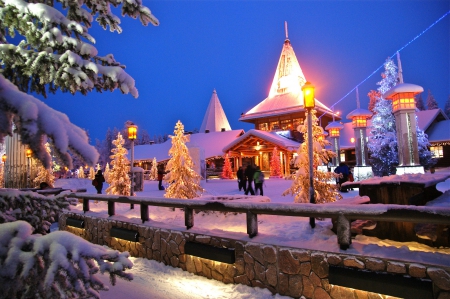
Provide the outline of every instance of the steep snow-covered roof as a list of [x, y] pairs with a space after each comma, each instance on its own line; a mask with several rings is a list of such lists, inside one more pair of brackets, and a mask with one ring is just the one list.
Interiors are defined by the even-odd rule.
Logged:
[[247, 138], [251, 136], [255, 136], [268, 141], [280, 147], [285, 148], [291, 150], [296, 150], [300, 144], [300, 143], [286, 138], [281, 136], [275, 132], [270, 132], [253, 129], [251, 129], [244, 134], [238, 138], [231, 142], [223, 148], [223, 152], [227, 152], [236, 145], [240, 143]]
[[[258, 118], [290, 113], [304, 111], [304, 103], [303, 94], [300, 87], [303, 86], [306, 80], [290, 42], [287, 38], [284, 43], [278, 64], [269, 93], [268, 97], [244, 114], [243, 114], [239, 120], [243, 121], [247, 121]], [[318, 100], [316, 100], [316, 109], [323, 112], [332, 113], [332, 111]]]
[[426, 132], [428, 135], [428, 140], [431, 142], [439, 142], [450, 141], [450, 120], [444, 120], [446, 121], [441, 121], [436, 123], [430, 127], [430, 129]]
[[202, 123], [199, 131], [204, 133], [207, 129], [210, 132], [218, 132], [224, 129], [227, 131], [231, 130], [231, 128], [224, 111], [218, 97], [215, 89], [214, 89], [207, 109]]
[[439, 108], [436, 109], [419, 111], [415, 111], [418, 118], [418, 122], [419, 128], [425, 131], [428, 130], [429, 126], [433, 123], [433, 121], [437, 119], [438, 121], [441, 120], [448, 119], [448, 118], [443, 111]]
[[[200, 147], [204, 150], [205, 158], [209, 158], [223, 155], [222, 148], [237, 138], [245, 132], [242, 130], [230, 130], [232, 131], [200, 133], [190, 135], [190, 141], [185, 144], [189, 147]], [[135, 146], [134, 153], [134, 157], [135, 161], [144, 160], [151, 160], [155, 157], [158, 162], [164, 161], [170, 159], [168, 152], [172, 145], [171, 139], [161, 144], [143, 145]]]

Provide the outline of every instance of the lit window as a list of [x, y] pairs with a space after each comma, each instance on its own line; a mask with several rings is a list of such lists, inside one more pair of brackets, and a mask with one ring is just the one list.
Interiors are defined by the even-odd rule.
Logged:
[[336, 128], [332, 128], [329, 130], [330, 136], [331, 137], [339, 137], [340, 135], [340, 129]]
[[394, 95], [392, 98], [393, 104], [392, 102], [393, 111], [395, 111], [405, 109], [416, 109], [414, 97], [414, 93], [410, 92], [405, 92], [403, 93], [399, 93]]
[[365, 116], [355, 116], [354, 118], [353, 116], [352, 123], [354, 128], [366, 127], [367, 125], [367, 120]]
[[443, 146], [432, 146], [430, 147], [430, 151], [431, 153], [433, 158], [442, 158], [443, 156]]
[[268, 131], [268, 123], [260, 123], [259, 126], [259, 130]]
[[270, 125], [271, 130], [279, 130], [279, 125], [278, 121], [273, 121], [275, 122], [271, 122]]
[[340, 153], [340, 160], [341, 162], [345, 162], [345, 153]]

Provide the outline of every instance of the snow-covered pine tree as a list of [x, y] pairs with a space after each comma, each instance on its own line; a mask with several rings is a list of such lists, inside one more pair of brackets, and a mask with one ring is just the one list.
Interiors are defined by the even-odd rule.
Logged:
[[281, 169], [281, 164], [279, 154], [277, 147], [274, 147], [273, 151], [272, 152], [272, 156], [270, 162], [270, 176], [276, 177], [280, 177], [282, 176]]
[[84, 179], [85, 177], [84, 173], [84, 169], [81, 165], [78, 170], [78, 178]]
[[100, 55], [94, 45], [96, 39], [87, 32], [95, 19], [104, 30], [109, 26], [110, 31], [121, 33], [120, 19], [110, 5], [121, 6], [122, 15], [139, 19], [143, 25], [158, 25], [158, 20], [153, 16], [148, 8], [142, 5], [142, 1], [118, 1], [112, 0], [90, 1], [65, 1], [61, 0], [51, 1], [38, 0], [36, 1], [1, 1], [0, 20], [0, 60], [2, 67], [0, 78], [0, 119], [5, 121], [0, 122], [0, 143], [8, 135], [12, 135], [13, 120], [22, 143], [29, 146], [37, 159], [41, 161], [46, 169], [51, 167], [51, 157], [46, 153], [42, 136], [47, 135], [55, 146], [55, 155], [59, 157], [64, 165], [72, 169], [72, 161], [68, 149], [81, 156], [87, 165], [94, 165], [98, 159], [98, 154], [94, 147], [90, 145], [85, 131], [71, 123], [66, 115], [54, 110], [41, 101], [26, 93], [33, 92], [46, 97], [48, 92], [53, 93], [57, 91], [86, 94], [92, 91], [112, 91], [119, 88], [122, 93], [138, 96], [134, 79], [124, 71], [125, 66], [115, 60], [112, 54]]
[[95, 172], [94, 167], [90, 167], [89, 172], [88, 178], [91, 180], [93, 180], [95, 177]]
[[[388, 100], [385, 100], [381, 95], [375, 105], [374, 112], [372, 119], [372, 123], [370, 128], [371, 132], [371, 136], [369, 137], [368, 148], [370, 155], [370, 160], [373, 172], [375, 176], [387, 176], [396, 173], [396, 165], [398, 165], [398, 156], [396, 132], [395, 118], [392, 112], [392, 102]], [[382, 80], [376, 84], [379, 85], [378, 92], [382, 95], [387, 91], [398, 83], [398, 79], [397, 68], [392, 59], [388, 58], [384, 64], [385, 71], [381, 74]]]
[[372, 90], [368, 93], [369, 101], [369, 106], [368, 108], [373, 114], [374, 112], [375, 105], [378, 100], [380, 96], [380, 95], [379, 91]]
[[228, 153], [226, 153], [224, 157], [224, 165], [222, 170], [221, 177], [223, 179], [233, 179], [234, 176], [233, 173], [232, 169], [231, 164]]
[[0, 240], [2, 240], [2, 250], [0, 250], [0, 280], [2, 293], [1, 298], [100, 298], [99, 290], [109, 290], [95, 274], [99, 273], [108, 273], [112, 284], [115, 285], [117, 277], [127, 280], [133, 280], [133, 275], [125, 271], [133, 266], [132, 262], [128, 258], [130, 253], [126, 252], [121, 253], [103, 246], [93, 244], [69, 232], [57, 231], [45, 236], [37, 235], [32, 235], [33, 229], [29, 223], [22, 221], [16, 221], [11, 223], [0, 224]]
[[414, 98], [415, 100], [416, 107], [419, 111], [423, 111], [426, 110], [422, 97], [422, 94], [420, 93], [418, 94], [416, 94]]
[[143, 129], [141, 135], [141, 144], [144, 145], [151, 144], [151, 139], [149, 133], [148, 134], [147, 130]]
[[444, 111], [444, 112], [447, 116], [448, 117], [450, 118], [450, 96], [449, 96], [445, 104]]
[[438, 105], [438, 104], [430, 90], [428, 90], [428, 94], [426, 102], [427, 108], [427, 110], [430, 110], [439, 108]]
[[190, 156], [189, 151], [185, 143], [189, 141], [189, 135], [184, 135], [184, 126], [179, 120], [176, 124], [174, 132], [174, 136], [169, 136], [172, 140], [172, 146], [168, 153], [170, 158], [166, 166], [166, 170], [167, 174], [165, 175], [164, 179], [169, 185], [164, 196], [167, 198], [172, 198], [191, 199], [199, 196], [204, 190], [200, 185], [201, 176], [193, 170], [193, 162]]
[[104, 177], [106, 182], [109, 184], [109, 178], [110, 168], [109, 163], [106, 163], [105, 170], [103, 174]]
[[[317, 166], [327, 162], [336, 156], [334, 152], [327, 149], [332, 144], [327, 140], [322, 138], [323, 130], [318, 124], [315, 109], [311, 110], [312, 116], [313, 157], [313, 180], [315, 195], [315, 199], [316, 203], [322, 203], [333, 202], [343, 198], [339, 193], [335, 184], [328, 183], [338, 175], [333, 172], [325, 172], [317, 170]], [[294, 176], [294, 179], [291, 187], [283, 192], [283, 196], [290, 194], [294, 195], [294, 203], [309, 203], [309, 165], [308, 142], [307, 130], [308, 126], [307, 119], [304, 124], [298, 128], [300, 133], [303, 133], [304, 141], [299, 147], [297, 153], [294, 164], [298, 169]]]
[[[46, 182], [49, 186], [53, 186], [54, 184], [55, 179], [52, 168], [50, 168], [46, 169], [40, 162], [38, 162], [39, 166], [38, 167], [37, 174], [33, 181], [33, 183], [35, 187], [39, 187], [40, 183], [42, 182]], [[51, 152], [50, 145], [47, 141], [47, 143], [45, 143], [45, 147], [48, 154], [49, 155], [51, 156]]]
[[112, 149], [111, 162], [112, 168], [109, 172], [108, 178], [110, 186], [106, 189], [106, 194], [118, 195], [122, 195], [129, 196], [131, 189], [131, 181], [129, 176], [130, 168], [130, 162], [126, 156], [128, 152], [124, 145], [125, 141], [120, 133], [117, 134], [117, 139], [113, 141], [113, 145], [116, 147]]
[[95, 169], [95, 173], [99, 172], [98, 171], [98, 170], [102, 170], [101, 165], [98, 163], [97, 162]]
[[158, 169], [156, 157], [154, 157], [152, 161], [152, 166], [150, 172], [150, 180], [157, 180], [158, 176]]

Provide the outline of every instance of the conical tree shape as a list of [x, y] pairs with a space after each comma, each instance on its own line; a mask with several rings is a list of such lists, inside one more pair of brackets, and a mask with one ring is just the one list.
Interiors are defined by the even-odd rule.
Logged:
[[224, 166], [222, 171], [221, 176], [223, 179], [232, 179], [234, 175], [232, 170], [231, 165], [229, 158], [228, 153], [227, 153], [224, 158]]
[[103, 174], [104, 177], [106, 182], [109, 184], [109, 181], [110, 167], [108, 162], [105, 167], [105, 170]]
[[[33, 181], [35, 187], [39, 187], [40, 183], [42, 182], [46, 182], [49, 186], [53, 186], [54, 184], [55, 177], [54, 177], [52, 168], [47, 169], [41, 164], [43, 163], [37, 162], [42, 165], [38, 166], [38, 171], [37, 175]], [[47, 142], [45, 145], [46, 150], [49, 156], [50, 155], [51, 156], [50, 144]]]
[[78, 170], [78, 178], [85, 178], [84, 171], [83, 167], [81, 165]]
[[279, 177], [281, 177], [282, 176], [281, 171], [281, 164], [279, 154], [277, 147], [274, 147], [272, 154], [272, 156], [270, 162], [270, 176]]
[[[342, 196], [338, 193], [336, 185], [329, 183], [338, 175], [332, 172], [325, 172], [317, 170], [317, 166], [326, 163], [334, 157], [335, 153], [330, 150], [328, 150], [324, 147], [331, 145], [330, 142], [321, 137], [323, 133], [321, 127], [317, 125], [316, 111], [312, 109], [312, 121], [313, 153], [313, 180], [315, 195], [315, 203], [322, 203], [333, 202], [342, 199]], [[299, 132], [304, 134], [304, 142], [299, 146], [294, 164], [298, 169], [294, 176], [294, 180], [290, 188], [284, 191], [282, 195], [286, 195], [291, 194], [295, 196], [294, 201], [296, 203], [309, 203], [309, 166], [308, 143], [308, 136], [307, 132], [308, 124], [306, 120], [304, 125], [298, 128]]]
[[130, 196], [131, 181], [129, 177], [130, 167], [130, 161], [126, 158], [127, 153], [127, 149], [123, 147], [125, 141], [120, 133], [118, 133], [117, 139], [113, 141], [114, 148], [111, 150], [113, 154], [109, 157], [113, 160], [111, 162], [112, 168], [109, 173], [108, 178], [110, 186], [106, 190], [106, 194]]
[[168, 162], [166, 168], [167, 173], [164, 178], [164, 179], [169, 185], [164, 196], [167, 198], [172, 198], [191, 199], [199, 196], [199, 193], [204, 192], [204, 190], [200, 185], [201, 176], [193, 170], [193, 163], [187, 147], [185, 143], [189, 141], [189, 135], [184, 135], [184, 126], [179, 120], [175, 127], [174, 136], [169, 136], [172, 140], [172, 146], [168, 153], [171, 158]]
[[91, 180], [93, 180], [95, 177], [95, 172], [94, 167], [90, 167], [89, 174], [88, 178]]
[[150, 180], [157, 180], [158, 174], [157, 162], [156, 157], [154, 157], [152, 162], [152, 166], [150, 172]]

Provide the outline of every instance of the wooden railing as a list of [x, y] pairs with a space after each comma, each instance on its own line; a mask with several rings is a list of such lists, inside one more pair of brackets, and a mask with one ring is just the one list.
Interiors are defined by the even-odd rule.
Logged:
[[258, 234], [258, 225], [257, 218], [258, 214], [303, 217], [332, 218], [336, 219], [338, 243], [341, 249], [347, 249], [351, 243], [351, 220], [372, 220], [377, 221], [422, 223], [450, 225], [450, 208], [421, 206], [389, 205], [361, 205], [347, 204], [331, 205], [282, 203], [264, 203], [194, 200], [158, 198], [153, 198], [136, 196], [132, 197], [78, 193], [71, 193], [67, 197], [83, 199], [83, 212], [89, 211], [89, 200], [107, 201], [109, 217], [115, 215], [115, 203], [122, 203], [139, 205], [142, 223], [149, 220], [149, 206], [157, 206], [184, 209], [185, 217], [185, 225], [188, 230], [194, 226], [194, 210], [203, 211], [235, 212], [246, 213], [247, 233], [251, 239]]

